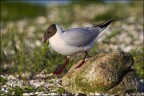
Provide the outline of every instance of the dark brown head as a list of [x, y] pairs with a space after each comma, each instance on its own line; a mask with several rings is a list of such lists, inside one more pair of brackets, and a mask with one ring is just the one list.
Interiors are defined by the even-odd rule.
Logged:
[[47, 40], [48, 39], [54, 35], [55, 35], [55, 34], [57, 31], [56, 24], [51, 24], [46, 31], [44, 35], [44, 39], [43, 43], [45, 43]]

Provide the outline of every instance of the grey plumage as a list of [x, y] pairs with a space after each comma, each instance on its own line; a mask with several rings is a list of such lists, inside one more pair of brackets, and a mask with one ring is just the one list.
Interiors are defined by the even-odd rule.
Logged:
[[99, 38], [100, 33], [114, 20], [110, 20], [108, 21], [98, 25], [94, 25], [91, 27], [87, 27], [75, 28], [65, 31], [64, 30], [63, 37], [63, 38], [68, 45], [70, 45], [78, 47], [83, 47], [95, 41]]

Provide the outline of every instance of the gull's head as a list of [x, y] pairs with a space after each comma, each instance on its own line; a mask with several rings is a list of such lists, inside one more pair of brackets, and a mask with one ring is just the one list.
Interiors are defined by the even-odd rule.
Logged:
[[56, 34], [57, 30], [56, 24], [51, 24], [47, 29], [44, 35], [44, 39], [43, 43], [44, 43], [51, 37]]

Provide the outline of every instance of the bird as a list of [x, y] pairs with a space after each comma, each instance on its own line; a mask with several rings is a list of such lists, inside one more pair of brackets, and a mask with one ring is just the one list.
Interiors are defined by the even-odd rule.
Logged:
[[84, 55], [82, 62], [75, 68], [77, 68], [81, 67], [85, 62], [85, 60], [88, 54], [88, 51], [93, 48], [93, 47], [95, 43], [101, 36], [105, 31], [104, 31], [110, 23], [114, 21], [115, 20], [111, 19], [97, 25], [95, 25], [95, 24], [88, 27], [84, 27], [74, 28], [67, 30], [63, 30], [61, 26], [58, 24], [51, 24], [47, 29], [44, 34], [44, 36], [43, 43], [44, 43], [48, 40], [51, 47], [58, 53], [66, 56], [66, 60], [64, 65], [58, 70], [54, 71], [53, 74], [61, 74], [63, 70], [69, 62], [69, 58], [79, 53], [83, 53]]

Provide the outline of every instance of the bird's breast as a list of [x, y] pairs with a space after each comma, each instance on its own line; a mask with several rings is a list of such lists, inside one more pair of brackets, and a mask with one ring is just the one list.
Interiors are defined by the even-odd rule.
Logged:
[[75, 46], [71, 46], [66, 43], [61, 37], [57, 36], [54, 36], [50, 38], [49, 41], [50, 45], [56, 52], [61, 54], [64, 55], [71, 56], [72, 55], [76, 55], [76, 54], [81, 52], [83, 50], [80, 48]]

